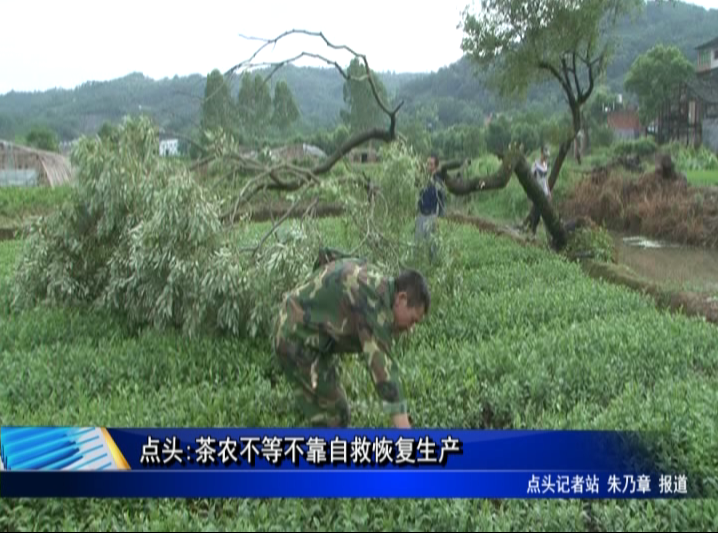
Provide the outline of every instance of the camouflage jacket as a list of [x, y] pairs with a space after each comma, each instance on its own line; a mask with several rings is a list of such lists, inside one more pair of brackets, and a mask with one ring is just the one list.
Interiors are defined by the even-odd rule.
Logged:
[[300, 343], [321, 354], [362, 354], [378, 394], [383, 401], [385, 411], [390, 415], [407, 413], [407, 409], [399, 377], [399, 369], [390, 352], [393, 342], [393, 303], [395, 290], [393, 278], [384, 276], [365, 261], [353, 258], [344, 258], [322, 265], [307, 282], [286, 295], [279, 317], [278, 334], [290, 342]]

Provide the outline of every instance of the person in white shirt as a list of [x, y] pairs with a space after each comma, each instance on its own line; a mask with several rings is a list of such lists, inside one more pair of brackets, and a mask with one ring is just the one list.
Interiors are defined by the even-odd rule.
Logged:
[[[532, 169], [532, 174], [534, 178], [538, 183], [550, 202], [552, 199], [552, 194], [548, 182], [548, 178], [549, 174], [548, 169], [548, 163], [549, 151], [546, 146], [542, 146], [541, 151], [540, 159], [534, 162]], [[537, 227], [541, 217], [540, 212], [536, 205], [534, 203], [529, 218], [529, 228], [534, 236], [536, 233]]]

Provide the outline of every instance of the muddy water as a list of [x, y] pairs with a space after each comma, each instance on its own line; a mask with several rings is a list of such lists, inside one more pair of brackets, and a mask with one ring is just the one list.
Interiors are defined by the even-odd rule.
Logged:
[[613, 237], [618, 249], [618, 261], [634, 270], [637, 274], [659, 283], [665, 283], [676, 284], [687, 290], [696, 290], [710, 292], [718, 294], [718, 250], [688, 247], [640, 237], [614, 233]]

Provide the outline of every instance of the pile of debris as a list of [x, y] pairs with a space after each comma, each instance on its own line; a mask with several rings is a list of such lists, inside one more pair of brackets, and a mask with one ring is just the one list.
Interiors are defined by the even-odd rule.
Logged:
[[604, 167], [598, 168], [589, 177], [577, 185], [561, 207], [562, 216], [569, 218], [587, 217], [599, 224], [616, 231], [637, 233], [678, 243], [718, 248], [718, 194], [715, 190], [691, 187], [684, 174], [677, 171], [670, 155], [661, 154], [657, 156], [654, 170], [639, 177], [621, 175]]

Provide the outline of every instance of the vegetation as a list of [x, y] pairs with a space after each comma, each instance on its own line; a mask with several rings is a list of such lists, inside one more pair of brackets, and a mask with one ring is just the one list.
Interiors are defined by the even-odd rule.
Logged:
[[616, 156], [627, 156], [631, 155], [635, 156], [644, 157], [650, 156], [654, 154], [658, 151], [658, 145], [653, 138], [647, 137], [642, 138], [630, 141], [623, 141], [613, 145], [613, 151]]
[[639, 114], [642, 124], [648, 124], [659, 116], [661, 105], [675, 93], [679, 85], [691, 79], [695, 72], [695, 67], [677, 47], [659, 44], [637, 58], [627, 75], [625, 83], [626, 89], [637, 95], [639, 104]]
[[46, 151], [55, 152], [59, 152], [59, 142], [55, 133], [47, 127], [41, 127], [35, 126], [29, 131], [24, 140], [24, 144], [31, 147]]
[[[440, 284], [441, 269], [429, 271], [432, 290], [441, 301], [413, 337], [400, 344], [398, 358], [402, 362], [414, 423], [426, 427], [495, 428], [586, 428], [645, 429], [680, 434], [680, 445], [663, 451], [664, 460], [692, 475], [716, 475], [717, 440], [704, 437], [716, 432], [718, 341], [714, 326], [656, 311], [648, 300], [634, 293], [587, 279], [578, 267], [546, 251], [524, 247], [453, 224], [442, 224], [442, 237], [457, 256], [450, 267], [451, 285]], [[0, 305], [1, 358], [6, 385], [0, 389], [0, 424], [84, 424], [88, 420], [108, 426], [283, 426], [299, 424], [288, 388], [277, 372], [265, 339], [199, 337], [188, 339], [170, 331], [127, 332], [122, 321], [86, 308], [39, 307], [10, 318], [9, 308]], [[290, 529], [423, 530], [445, 525], [450, 529], [516, 529], [530, 522], [533, 529], [663, 531], [715, 529], [716, 500], [640, 502], [502, 502], [495, 504], [447, 500], [407, 501], [251, 500], [211, 501], [107, 500], [0, 500], [0, 527], [5, 530], [50, 529], [86, 530], [94, 526], [105, 529], [180, 529], [196, 525], [201, 530], [236, 527], [267, 530], [284, 525]], [[382, 426], [386, 422], [375, 402], [367, 372], [350, 358], [344, 378], [358, 426]], [[327, 219], [317, 224], [325, 243], [345, 250], [357, 243], [345, 235], [342, 221]], [[252, 246], [269, 227], [267, 222], [237, 234], [235, 246]], [[0, 264], [12, 263], [20, 247], [15, 243], [0, 243]]]
[[[359, 58], [353, 58], [347, 70], [347, 74], [353, 78], [345, 81], [343, 92], [344, 101], [349, 109], [341, 112], [341, 117], [344, 124], [349, 128], [350, 132], [354, 133], [382, 126], [385, 118], [382, 110], [377, 103], [368, 80], [363, 79], [367, 73]], [[387, 90], [379, 78], [376, 82], [376, 87], [379, 96], [383, 101], [387, 101]]]
[[718, 186], [718, 171], [693, 170], [689, 170], [686, 172], [688, 180], [692, 184], [698, 186]]
[[[388, 107], [394, 92], [374, 79], [365, 60], [362, 70], [383, 120], [354, 126], [352, 107], [368, 87], [347, 81], [349, 120], [323, 139], [335, 149], [327, 160], [300, 165], [272, 164], [266, 151], [254, 159], [238, 157], [242, 107], [216, 75], [210, 76], [222, 106], [237, 110], [236, 124], [207, 129], [202, 166], [159, 157], [157, 131], [147, 116], [105, 128], [101, 137], [83, 139], [73, 155], [78, 181], [58, 210], [34, 222], [24, 242], [0, 243], [0, 361], [6, 377], [0, 392], [0, 424], [100, 424], [110, 426], [286, 426], [299, 424], [288, 388], [272, 359], [267, 336], [281, 294], [305, 277], [322, 245], [363, 255], [394, 273], [403, 264], [425, 272], [432, 288], [432, 313], [414, 335], [397, 345], [414, 424], [422, 427], [624, 429], [657, 431], [654, 443], [663, 467], [686, 472], [695, 483], [716, 484], [718, 440], [704, 438], [718, 432], [718, 338], [715, 327], [703, 321], [659, 312], [645, 296], [587, 278], [577, 264], [544, 248], [524, 247], [442, 219], [438, 227], [439, 259], [431, 264], [412, 238], [417, 188], [426, 177], [422, 160], [401, 135], [426, 149], [429, 145], [420, 125], [439, 116], [438, 110], [426, 109], [397, 128], [398, 104]], [[707, 530], [718, 525], [716, 499], [667, 502], [590, 502], [342, 501], [0, 501], [0, 528], [7, 530], [50, 528], [160, 529], [201, 528], [386, 530], [468, 529], [515, 530], [530, 524], [536, 530]], [[444, 132], [441, 149], [462, 158], [448, 182], [463, 194], [450, 201], [522, 213], [538, 195], [525, 155], [511, 145], [501, 160], [485, 154], [484, 147], [523, 143], [526, 151], [574, 126], [558, 118], [539, 123], [526, 113], [523, 121], [494, 120], [486, 132], [458, 126]], [[350, 357], [343, 376], [357, 426], [386, 425], [365, 369]], [[381, 141], [381, 162], [365, 172], [335, 164], [346, 152], [371, 140]], [[567, 243], [567, 254], [597, 253], [610, 260], [610, 239], [604, 230], [590, 230]], [[278, 105], [270, 106], [257, 77], [240, 76], [248, 99], [267, 123]], [[284, 216], [258, 225], [249, 221], [252, 208], [282, 202]], [[318, 220], [312, 215], [319, 199], [332, 198], [344, 208], [343, 218]], [[565, 166], [555, 191], [558, 204], [575, 178]], [[675, 212], [671, 220], [686, 220], [685, 212]], [[466, 166], [465, 156], [483, 155]]]
[[221, 128], [228, 132], [236, 131], [239, 125], [237, 121], [237, 117], [238, 113], [230, 95], [229, 89], [221, 72], [215, 69], [211, 72], [207, 78], [201, 112], [201, 129], [205, 131], [213, 131]]
[[663, 239], [672, 242], [714, 248], [718, 246], [718, 195], [710, 191], [691, 187], [681, 179], [667, 179], [654, 168], [638, 178], [634, 175], [597, 169], [592, 176], [578, 182], [562, 204], [562, 212], [569, 217], [588, 217], [596, 223], [614, 230]]
[[64, 201], [70, 197], [71, 191], [71, 186], [62, 186], [57, 188], [41, 187], [6, 187], [0, 188], [0, 227], [19, 227], [27, 218], [39, 215], [48, 214], [61, 206]]
[[685, 171], [718, 171], [718, 156], [710, 150], [703, 146], [697, 149], [692, 147], [688, 148], [681, 146], [678, 143], [670, 145], [667, 150], [675, 159], [676, 164], [680, 170]]

